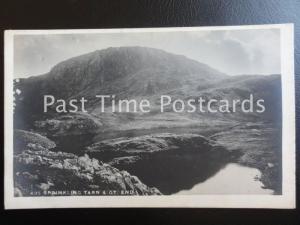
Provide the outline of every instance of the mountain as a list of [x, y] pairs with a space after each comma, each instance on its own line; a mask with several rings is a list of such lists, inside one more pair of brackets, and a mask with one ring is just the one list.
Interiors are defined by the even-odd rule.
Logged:
[[161, 89], [169, 90], [180, 87], [185, 84], [192, 83], [198, 80], [204, 82], [227, 76], [215, 70], [206, 65], [187, 58], [181, 55], [176, 55], [157, 49], [141, 47], [121, 47], [119, 48], [110, 48], [93, 52], [66, 60], [54, 66], [47, 74], [27, 79], [21, 79], [19, 84], [23, 90], [22, 91], [27, 93], [34, 97], [32, 93], [37, 93], [40, 95], [46, 93], [50, 93], [59, 98], [68, 98], [76, 96], [89, 96], [92, 94], [117, 94], [127, 91], [132, 95], [138, 95], [145, 94], [149, 85], [157, 86]]
[[[277, 112], [280, 106], [276, 102], [280, 93], [276, 94], [280, 81], [280, 75], [268, 76], [250, 76], [245, 75], [232, 77], [218, 71], [204, 64], [180, 55], [172, 54], [158, 49], [142, 47], [121, 47], [99, 50], [66, 60], [54, 66], [47, 74], [20, 80], [14, 87], [22, 92], [16, 101], [15, 116], [15, 127], [20, 128], [27, 128], [37, 120], [43, 120], [53, 116], [51, 113], [43, 113], [43, 95], [53, 95], [56, 99], [60, 98], [65, 100], [85, 97], [88, 101], [87, 106], [89, 113], [102, 118], [95, 118], [88, 116], [88, 121], [97, 121], [90, 127], [102, 127], [98, 124], [106, 124], [106, 120], [116, 122], [129, 120], [128, 115], [116, 115], [105, 118], [99, 112], [100, 99], [94, 98], [98, 94], [116, 95], [117, 99], [132, 98], [146, 98], [156, 102], [161, 94], [166, 94], [183, 99], [196, 98], [203, 95], [207, 99], [213, 98], [220, 99], [245, 99], [253, 92], [257, 98], [265, 97], [270, 109], [268, 113]], [[81, 118], [86, 115], [79, 115], [71, 118]], [[176, 115], [173, 122], [178, 122], [178, 115]], [[112, 122], [107, 124], [112, 127]]]
[[148, 85], [153, 85], [166, 90], [177, 88], [186, 83], [193, 82], [203, 79], [204, 80], [219, 79], [225, 75], [211, 68], [206, 65], [187, 58], [183, 56], [171, 54], [161, 50], [151, 48], [137, 47], [121, 47], [119, 48], [109, 48], [73, 58], [58, 64], [46, 75], [46, 79], [48, 88], [60, 97], [83, 96], [90, 95], [92, 91], [96, 94], [102, 93], [105, 94], [121, 94], [125, 91], [129, 91], [126, 95], [136, 96], [146, 94]]

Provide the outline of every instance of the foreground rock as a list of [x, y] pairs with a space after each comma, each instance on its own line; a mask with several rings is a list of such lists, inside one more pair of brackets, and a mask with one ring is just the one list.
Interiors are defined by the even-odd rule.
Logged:
[[[161, 194], [156, 188], [150, 188], [144, 184], [135, 176], [130, 175], [128, 172], [119, 170], [109, 165], [95, 159], [91, 158], [86, 154], [83, 156], [79, 157], [71, 153], [57, 152], [50, 151], [46, 149], [40, 149], [32, 148], [33, 141], [28, 138], [25, 148], [16, 150], [19, 153], [14, 155], [15, 191], [16, 196], [45, 195], [82, 195], [86, 194], [91, 195], [105, 195], [109, 194], [116, 195], [146, 195]], [[26, 131], [21, 132], [26, 133]]]

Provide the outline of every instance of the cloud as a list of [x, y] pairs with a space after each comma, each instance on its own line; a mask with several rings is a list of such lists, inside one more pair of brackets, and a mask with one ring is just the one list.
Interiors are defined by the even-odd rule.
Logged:
[[278, 29], [270, 29], [266, 30], [251, 30], [253, 31], [246, 30], [243, 32], [226, 32], [227, 39], [240, 43], [241, 45], [249, 55], [248, 68], [251, 73], [268, 74], [276, 73], [280, 73], [280, 33]]

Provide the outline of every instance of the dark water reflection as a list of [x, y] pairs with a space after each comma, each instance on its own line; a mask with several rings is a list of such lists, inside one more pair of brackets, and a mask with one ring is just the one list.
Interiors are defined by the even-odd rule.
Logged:
[[58, 151], [73, 153], [77, 155], [82, 155], [84, 154], [84, 150], [85, 148], [93, 143], [93, 139], [94, 135], [88, 134], [86, 135], [76, 135], [60, 136], [50, 137], [50, 139], [54, 141], [56, 144], [56, 148], [53, 150]]
[[203, 182], [215, 174], [225, 166], [228, 162], [228, 157], [224, 155], [209, 154], [208, 152], [204, 153], [198, 153], [184, 154], [179, 151], [176, 153], [162, 154], [158, 154], [148, 157], [144, 157], [139, 161], [133, 164], [127, 165], [115, 165], [118, 169], [127, 171], [133, 175], [135, 175], [144, 183], [151, 187], [156, 187], [164, 194], [173, 194], [181, 190], [191, 189], [196, 184]]
[[[118, 169], [127, 171], [133, 175], [137, 176], [140, 180], [149, 186], [157, 187], [163, 194], [172, 194], [182, 190], [192, 188], [195, 184], [203, 182], [223, 168], [228, 162], [229, 158], [226, 151], [221, 154], [211, 154], [210, 151], [203, 150], [190, 154], [185, 151], [178, 149], [180, 150], [170, 152], [148, 155], [143, 155], [141, 160], [129, 165], [113, 165]], [[214, 131], [206, 131], [198, 127], [190, 128], [178, 128], [143, 130], [134, 130], [106, 132], [99, 133], [98, 135], [87, 135], [56, 137], [53, 138], [57, 145], [56, 150], [61, 151], [74, 153], [78, 155], [83, 155], [86, 147], [98, 141], [115, 138], [124, 137], [132, 137], [150, 134], [161, 133], [174, 133], [176, 134], [185, 133], [210, 134]], [[114, 155], [108, 156], [102, 156], [98, 154], [91, 154], [90, 157], [94, 157], [104, 162], [108, 162], [114, 158]], [[220, 130], [221, 128], [217, 126], [216, 130]]]

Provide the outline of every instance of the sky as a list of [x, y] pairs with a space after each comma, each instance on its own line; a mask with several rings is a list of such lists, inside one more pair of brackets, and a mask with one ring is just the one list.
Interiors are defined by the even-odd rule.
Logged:
[[123, 33], [63, 34], [31, 35], [14, 35], [14, 74], [15, 78], [24, 78], [43, 74], [48, 72], [53, 66], [62, 61], [75, 56], [110, 47], [131, 46], [138, 46], [151, 47], [161, 49], [171, 53], [180, 54], [203, 63], [207, 64], [213, 68], [229, 75], [260, 74], [280, 74], [280, 29], [248, 29], [246, 30], [219, 30], [211, 31], [203, 30], [199, 31], [171, 32], [155, 32]]

